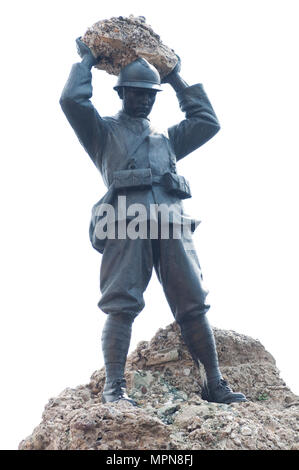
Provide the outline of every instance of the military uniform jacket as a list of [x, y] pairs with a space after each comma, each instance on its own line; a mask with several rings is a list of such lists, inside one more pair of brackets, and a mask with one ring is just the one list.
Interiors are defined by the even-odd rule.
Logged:
[[[185, 114], [185, 119], [161, 133], [156, 130], [148, 119], [131, 117], [122, 111], [112, 117], [101, 117], [90, 100], [92, 96], [92, 73], [82, 62], [73, 65], [67, 82], [63, 90], [60, 100], [61, 107], [79, 140], [101, 174], [105, 185], [110, 188], [114, 180], [115, 172], [130, 168], [133, 162], [135, 169], [150, 169], [155, 180], [167, 172], [176, 173], [176, 162], [192, 152], [206, 142], [216, 134], [220, 127], [216, 116], [202, 85], [198, 84], [186, 88], [177, 94], [180, 107]], [[155, 217], [149, 206], [165, 204], [172, 207], [180, 215], [180, 219], [183, 224], [185, 216], [182, 207], [182, 201], [176, 196], [172, 195], [160, 184], [154, 184], [149, 188], [121, 190], [120, 194], [125, 195], [127, 207], [136, 203], [141, 204], [146, 208], [147, 217]], [[148, 129], [147, 135], [132, 156], [131, 150], [140, 136]], [[113, 201], [116, 211], [116, 218], [120, 217], [117, 212], [117, 201], [115, 197]]]

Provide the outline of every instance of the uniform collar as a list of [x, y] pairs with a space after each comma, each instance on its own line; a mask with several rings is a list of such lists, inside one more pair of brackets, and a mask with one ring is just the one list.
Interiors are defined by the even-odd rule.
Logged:
[[117, 114], [118, 118], [121, 119], [128, 121], [135, 122], [143, 122], [148, 123], [150, 122], [149, 118], [143, 118], [135, 117], [137, 118], [132, 117], [125, 112], [126, 111], [120, 110]]

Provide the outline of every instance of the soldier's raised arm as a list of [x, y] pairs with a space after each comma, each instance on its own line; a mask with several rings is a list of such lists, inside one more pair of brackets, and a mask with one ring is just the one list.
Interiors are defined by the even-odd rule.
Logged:
[[217, 117], [207, 96], [203, 88], [202, 84], [198, 84], [190, 86], [180, 77], [181, 62], [179, 58], [179, 62], [172, 72], [163, 79], [161, 83], [167, 83], [171, 85], [176, 92], [181, 110], [185, 113], [186, 119], [168, 129], [169, 137], [178, 161], [179, 160], [195, 150], [210, 139], [219, 131], [220, 127]]
[[90, 100], [92, 96], [92, 77], [91, 70], [92, 66], [99, 62], [100, 58], [95, 58], [89, 48], [78, 38], [76, 42], [78, 53], [82, 59], [82, 61], [73, 65], [68, 79], [64, 88], [59, 102], [63, 111], [81, 143], [97, 167], [101, 166], [102, 152], [105, 145], [107, 132], [105, 122], [100, 116]]

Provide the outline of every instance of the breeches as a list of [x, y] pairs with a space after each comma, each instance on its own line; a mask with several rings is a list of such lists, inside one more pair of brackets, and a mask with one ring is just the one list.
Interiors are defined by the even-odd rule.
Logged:
[[100, 278], [101, 299], [98, 305], [101, 310], [107, 314], [122, 313], [136, 317], [144, 307], [144, 300], [143, 295], [151, 277], [154, 267], [165, 294], [167, 300], [175, 319], [178, 323], [208, 312], [209, 306], [205, 301], [208, 291], [204, 289], [201, 269], [193, 243], [190, 235], [182, 234], [181, 238], [157, 239], [153, 240], [149, 239], [107, 239], [102, 259]]

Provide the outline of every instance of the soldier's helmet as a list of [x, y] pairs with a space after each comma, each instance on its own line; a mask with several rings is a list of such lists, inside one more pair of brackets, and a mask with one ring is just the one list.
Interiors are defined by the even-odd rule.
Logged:
[[117, 91], [122, 87], [130, 87], [145, 88], [154, 90], [158, 91], [162, 91], [161, 86], [161, 81], [159, 73], [155, 67], [149, 63], [145, 58], [139, 58], [122, 68], [118, 77], [117, 84], [113, 87]]

